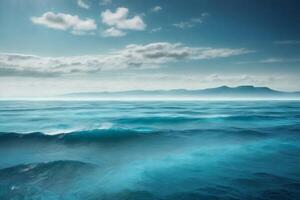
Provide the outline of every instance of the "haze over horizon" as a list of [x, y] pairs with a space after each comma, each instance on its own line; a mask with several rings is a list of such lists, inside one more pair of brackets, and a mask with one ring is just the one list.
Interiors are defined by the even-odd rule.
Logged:
[[67, 93], [138, 90], [201, 89], [217, 87], [224, 85], [232, 87], [243, 85], [263, 86], [282, 91], [300, 91], [300, 54], [299, 1], [259, 0], [248, 2], [233, 0], [228, 3], [212, 0], [171, 1], [133, 0], [76, 0], [72, 1], [50, 0], [37, 1], [5, 0], [0, 2], [0, 98], [17, 97], [43, 97]]

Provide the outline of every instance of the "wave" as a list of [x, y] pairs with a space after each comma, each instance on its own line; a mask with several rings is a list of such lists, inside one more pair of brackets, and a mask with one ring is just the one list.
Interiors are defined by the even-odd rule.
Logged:
[[[220, 140], [228, 138], [251, 139], [251, 138], [255, 139], [262, 138], [279, 135], [281, 133], [274, 133], [274, 129], [253, 129], [231, 128], [222, 129], [212, 128], [186, 129], [182, 130], [170, 129], [154, 129], [140, 128], [132, 129], [118, 128], [100, 127], [100, 129], [82, 130], [78, 130], [65, 133], [66, 132], [57, 132], [56, 134], [52, 134], [40, 132], [23, 133], [11, 132], [0, 132], [0, 142], [4, 143], [8, 141], [29, 140], [52, 141], [59, 142], [57, 141], [68, 142], [99, 142], [135, 140], [142, 139], [146, 140], [151, 138], [156, 139], [160, 138], [173, 139], [177, 138], [179, 139], [196, 138], [201, 139], [212, 138], [216, 140]], [[282, 130], [285, 130], [284, 135], [289, 130], [282, 128]], [[296, 127], [290, 130], [293, 132]]]
[[[217, 199], [221, 200], [236, 199], [260, 199], [264, 200], [279, 199], [298, 199], [300, 184], [299, 180], [270, 173], [250, 171], [241, 175], [228, 173], [225, 180], [220, 180], [213, 184], [209, 182], [201, 182], [201, 178], [194, 177], [192, 182], [186, 181], [184, 183], [173, 177], [171, 173], [161, 174], [152, 174], [158, 176], [150, 180], [158, 182], [148, 182], [147, 188], [137, 186], [130, 188], [104, 191], [105, 185], [100, 184], [103, 178], [105, 181], [105, 176], [100, 176], [99, 171], [102, 167], [90, 163], [72, 160], [56, 160], [58, 161], [22, 164], [14, 166], [8, 168], [0, 169], [0, 199], [58, 199], [86, 199], [93, 200], [100, 199], [104, 200], [113, 199], [126, 199], [139, 200], [143, 199], [164, 200], [174, 200]], [[164, 178], [173, 178], [172, 181], [179, 181], [183, 189], [176, 190], [176, 186], [166, 188], [162, 187], [158, 189], [155, 185], [164, 186]], [[196, 172], [200, 175], [201, 171], [180, 171], [188, 173], [183, 175], [187, 180]], [[139, 185], [144, 182], [150, 181], [144, 177], [144, 179], [139, 179]], [[186, 168], [176, 168], [168, 170], [185, 170]], [[122, 183], [122, 175], [116, 178]], [[110, 186], [117, 186], [109, 182], [105, 183]], [[196, 169], [198, 165], [190, 166]], [[109, 174], [113, 179], [113, 174]], [[196, 185], [194, 181], [198, 181]]]
[[67, 190], [74, 187], [78, 181], [82, 182], [84, 180], [88, 181], [90, 179], [89, 176], [97, 169], [96, 165], [79, 161], [69, 160], [59, 160], [57, 161], [48, 162], [42, 163], [35, 163], [23, 164], [10, 167], [2, 169], [0, 169], [0, 199], [20, 199], [19, 197], [23, 197], [22, 199], [26, 197], [30, 197], [30, 199], [35, 199], [34, 196], [41, 198], [41, 196], [47, 197], [53, 195], [53, 193], [59, 194], [63, 194]]
[[[153, 116], [131, 117], [127, 117], [119, 119], [116, 119], [112, 122], [117, 125], [122, 125], [126, 126], [131, 125], [158, 126], [156, 127], [163, 126], [184, 126], [188, 125], [195, 126], [199, 125], [204, 122], [205, 123], [215, 123], [226, 122], [230, 123], [241, 122], [247, 123], [248, 122], [257, 122], [258, 120], [262, 122], [267, 122], [273, 120], [282, 120], [282, 116], [274, 115], [268, 115], [260, 114], [262, 115], [256, 114], [257, 115], [249, 114], [229, 114], [223, 113], [225, 114], [211, 114], [189, 115], [170, 115], [162, 116], [164, 115], [157, 116]], [[226, 123], [222, 124], [226, 126]], [[288, 116], [291, 117], [293, 116]], [[292, 117], [295, 118], [297, 117]]]
[[[32, 174], [36, 175], [39, 174], [46, 176], [42, 178], [49, 178], [55, 176], [61, 176], [58, 173], [63, 170], [66, 174], [68, 171], [73, 173], [77, 171], [77, 169], [81, 169], [90, 170], [97, 167], [97, 165], [85, 162], [72, 160], [59, 160], [57, 161], [45, 162], [39, 163], [35, 163], [23, 164], [10, 167], [6, 168], [0, 169], [0, 180], [7, 179], [9, 179], [9, 181], [14, 182], [14, 177], [12, 176], [23, 176], [28, 180], [23, 180], [26, 181], [31, 181], [28, 179], [33, 178]], [[47, 174], [47, 176], [44, 175]]]
[[200, 126], [196, 128], [182, 129], [175, 127], [171, 129], [167, 128], [152, 127], [142, 126], [138, 126], [130, 128], [124, 128], [116, 126], [114, 123], [108, 122], [104, 122], [97, 125], [97, 128], [88, 129], [82, 128], [62, 129], [43, 131], [21, 132], [13, 132], [15, 131], [7, 132], [0, 132], [0, 138], [11, 137], [23, 138], [30, 137], [40, 137], [57, 138], [80, 137], [93, 137], [114, 136], [123, 135], [127, 136], [134, 135], [167, 135], [167, 136], [184, 134], [205, 134], [220, 133], [238, 135], [265, 135], [272, 132], [272, 135], [280, 134], [280, 132], [296, 132], [300, 130], [300, 124], [280, 124], [276, 125], [276, 124], [264, 127], [258, 127], [248, 128], [236, 127], [233, 125], [227, 124], [227, 126]]
[[7, 145], [11, 143], [17, 143], [22, 142], [27, 144], [46, 143], [51, 143], [55, 144], [64, 143], [68, 144], [71, 143], [100, 143], [107, 144], [113, 142], [113, 143], [124, 142], [148, 138], [157, 136], [157, 133], [152, 131], [151, 133], [147, 134], [147, 132], [141, 131], [132, 130], [124, 129], [96, 129], [92, 130], [87, 130], [77, 131], [66, 133], [62, 133], [53, 135], [49, 135], [41, 132], [35, 132], [24, 134], [9, 132], [11, 133], [0, 133], [0, 144]]

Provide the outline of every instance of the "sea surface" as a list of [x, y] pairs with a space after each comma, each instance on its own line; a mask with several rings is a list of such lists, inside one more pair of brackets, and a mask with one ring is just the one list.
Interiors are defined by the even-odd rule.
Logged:
[[111, 101], [0, 101], [0, 200], [140, 200], [253, 200], [300, 200], [300, 101], [150, 101]]

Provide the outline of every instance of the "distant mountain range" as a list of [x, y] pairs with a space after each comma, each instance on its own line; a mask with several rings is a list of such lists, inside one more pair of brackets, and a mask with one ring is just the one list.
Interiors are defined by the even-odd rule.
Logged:
[[71, 93], [63, 95], [64, 97], [75, 98], [266, 98], [283, 99], [287, 99], [291, 98], [300, 99], [300, 92], [287, 92], [275, 90], [271, 89], [267, 87], [257, 87], [249, 85], [233, 87], [224, 86], [213, 88], [193, 90], [182, 89], [162, 90], [134, 90], [114, 92], [89, 92]]

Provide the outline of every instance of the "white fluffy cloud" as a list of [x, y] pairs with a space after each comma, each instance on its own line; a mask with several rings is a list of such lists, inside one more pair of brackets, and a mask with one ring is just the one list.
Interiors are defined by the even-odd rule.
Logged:
[[84, 19], [80, 19], [77, 15], [73, 15], [62, 13], [45, 12], [42, 16], [38, 17], [31, 17], [31, 21], [35, 24], [41, 25], [45, 26], [49, 28], [63, 30], [69, 30], [72, 32], [88, 32], [97, 29], [97, 24], [96, 26], [95, 20], [88, 18]]
[[25, 75], [30, 74], [52, 74], [54, 75], [59, 74], [82, 73], [95, 73], [101, 71], [116, 70], [132, 68], [136, 68], [140, 69], [145, 68], [161, 67], [161, 65], [175, 61], [186, 60], [197, 60], [219, 58], [226, 57], [248, 53], [249, 51], [245, 49], [214, 48], [206, 47], [191, 47], [185, 46], [179, 43], [174, 44], [165, 42], [161, 42], [159, 43], [152, 43], [145, 45], [138, 45], [134, 44], [128, 45], [123, 49], [106, 54], [100, 55], [92, 55], [68, 57], [42, 57], [30, 55], [14, 54], [0, 54], [0, 70], [4, 76], [4, 74], [21, 74]]
[[[146, 29], [146, 25], [140, 16], [137, 15], [131, 18], [128, 17], [129, 11], [128, 9], [123, 7], [119, 7], [115, 12], [112, 12], [112, 11], [108, 9], [101, 13], [102, 22], [111, 28], [113, 27], [114, 29], [113, 28], [114, 31], [119, 30], [119, 32], [121, 32], [120, 30], [129, 30], [142, 31]], [[108, 30], [105, 31], [109, 31], [109, 28]]]
[[154, 12], [158, 12], [162, 10], [162, 7], [160, 6], [156, 6], [152, 8], [151, 11]]
[[77, 0], [77, 5], [80, 7], [85, 9], [89, 9], [91, 7], [83, 0]]
[[111, 12], [109, 9], [101, 13], [102, 21], [105, 24], [110, 26], [114, 26], [119, 29], [138, 30], [143, 30], [146, 28], [146, 24], [145, 24], [140, 16], [135, 16], [131, 18], [128, 18], [129, 9], [122, 7], [119, 8], [117, 8], [116, 12]]

